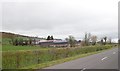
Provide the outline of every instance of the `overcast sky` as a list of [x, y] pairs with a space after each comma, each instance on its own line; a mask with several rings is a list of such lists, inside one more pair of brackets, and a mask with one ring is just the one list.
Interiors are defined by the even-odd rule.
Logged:
[[85, 32], [89, 32], [94, 35], [96, 35], [100, 38], [106, 36], [113, 38], [117, 38], [118, 36], [118, 1], [120, 0], [4, 0], [4, 1], [0, 7], [2, 16], [2, 29], [0, 29], [2, 31], [4, 31], [16, 33], [26, 35], [43, 37], [47, 37], [48, 35], [52, 35], [56, 38], [65, 38], [69, 36], [69, 35], [73, 35], [76, 39], [80, 39], [84, 37]]

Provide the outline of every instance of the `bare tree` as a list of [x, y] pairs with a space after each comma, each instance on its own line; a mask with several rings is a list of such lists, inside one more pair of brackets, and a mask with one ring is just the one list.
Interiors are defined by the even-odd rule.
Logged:
[[97, 36], [96, 35], [92, 35], [94, 36], [91, 36], [92, 45], [95, 45], [97, 40]]
[[107, 37], [106, 36], [103, 38], [105, 41], [104, 45], [106, 45]]
[[85, 39], [84, 37], [85, 41], [85, 45], [89, 45], [90, 40], [91, 36], [91, 33], [87, 33], [89, 34], [85, 33]]
[[87, 39], [88, 42], [88, 46], [90, 43], [91, 37], [91, 33], [89, 33], [88, 36], [88, 41]]
[[85, 33], [85, 45], [88, 45], [88, 40], [87, 33]]
[[67, 37], [66, 40], [68, 40], [68, 42], [70, 45], [70, 47], [75, 47], [75, 38], [74, 37], [70, 35], [68, 39]]
[[101, 40], [101, 44], [103, 45], [103, 37]]

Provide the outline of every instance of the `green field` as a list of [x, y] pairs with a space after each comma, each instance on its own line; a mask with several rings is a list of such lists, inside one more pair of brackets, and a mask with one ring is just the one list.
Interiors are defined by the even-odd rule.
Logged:
[[2, 53], [2, 63], [3, 69], [12, 69], [10, 68], [14, 69], [19, 68], [17, 69], [22, 68], [33, 65], [35, 65], [48, 62], [51, 61], [62, 59], [75, 56], [76, 55], [80, 55], [89, 53], [99, 51], [108, 49], [112, 47], [111, 45], [107, 45], [103, 46], [105, 45], [97, 46], [87, 46], [80, 48], [82, 47], [74, 48], [75, 47], [71, 48], [65, 48], [67, 49], [61, 48], [62, 49], [54, 48], [45, 48], [33, 46], [14, 46], [10, 45], [10, 47], [7, 45], [3, 45], [4, 47], [3, 46], [4, 50], [3, 48], [4, 51]]
[[47, 50], [51, 48], [49, 47], [50, 48], [45, 47], [35, 46], [14, 46], [9, 44], [9, 45], [4, 44], [6, 45], [2, 45], [2, 51], [13, 51], [26, 50]]
[[32, 46], [29, 45], [25, 46], [27, 45], [21, 46], [15, 46], [11, 44], [10, 43], [11, 39], [9, 38], [3, 38], [2, 41], [2, 46], [1, 44], [2, 47], [1, 46], [0, 49], [2, 48], [2, 52], [3, 51], [17, 51], [30, 50], [46, 50], [51, 49], [51, 47], [47, 48], [49, 47], [42, 47], [38, 45], [39, 46], [34, 46], [30, 45]]

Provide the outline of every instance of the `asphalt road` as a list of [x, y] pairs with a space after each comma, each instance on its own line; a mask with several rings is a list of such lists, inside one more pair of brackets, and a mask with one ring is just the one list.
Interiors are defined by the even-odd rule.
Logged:
[[67, 62], [56, 65], [49, 67], [43, 69], [84, 69], [82, 70], [89, 69], [118, 69], [118, 48], [114, 48], [109, 50], [108, 50], [101, 53], [96, 54], [92, 55], [82, 58], [81, 58]]

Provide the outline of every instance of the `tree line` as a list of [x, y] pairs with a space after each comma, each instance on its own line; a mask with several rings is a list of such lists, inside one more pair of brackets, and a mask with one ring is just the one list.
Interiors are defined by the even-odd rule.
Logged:
[[[98, 39], [96, 35], [91, 35], [91, 33], [85, 33], [84, 39], [82, 41], [80, 40], [78, 41], [82, 43], [80, 44], [84, 46], [92, 45], [96, 45], [97, 41], [97, 39]], [[71, 47], [75, 47], [76, 42], [75, 44], [76, 41], [74, 37], [75, 36], [70, 35], [67, 39], [66, 37], [66, 42], [67, 40], [70, 46]], [[108, 37], [107, 39], [106, 35], [105, 37], [101, 38], [99, 42], [101, 45], [106, 45]], [[109, 44], [111, 44], [111, 38], [109, 38]]]
[[[81, 42], [81, 46], [82, 45], [85, 46], [92, 45], [96, 45], [97, 41], [97, 39], [98, 39], [96, 35], [91, 35], [91, 33], [85, 33], [84, 38], [82, 41], [81, 40], [77, 41], [74, 36], [70, 35], [69, 37], [65, 39], [68, 43], [70, 46], [71, 47], [75, 47], [75, 46], [77, 42]], [[36, 44], [36, 39], [30, 39], [32, 38], [26, 39], [20, 37], [18, 38], [13, 38], [15, 39], [12, 38], [11, 44], [16, 45], [14, 46], [23, 45], [21, 46], [26, 45], [32, 45]], [[102, 38], [101, 39], [99, 42], [100, 43], [103, 45], [106, 45], [106, 42], [108, 38], [106, 36]], [[47, 40], [54, 40], [54, 37], [49, 35], [48, 35], [46, 39]], [[109, 43], [111, 43], [111, 38], [109, 38]]]
[[[26, 38], [28, 39], [21, 37], [15, 37], [10, 39], [12, 40], [8, 42], [11, 42], [9, 43], [16, 46], [23, 45], [21, 46], [28, 45], [35, 45], [36, 43], [36, 39], [34, 38]], [[49, 36], [45, 39], [48, 40], [53, 40], [54, 39], [53, 36]]]
[[24, 46], [25, 45], [32, 45], [33, 40], [35, 45], [35, 38], [34, 40], [30, 39], [19, 38], [15, 38], [10, 40], [12, 41], [10, 43], [16, 46], [20, 45]]

